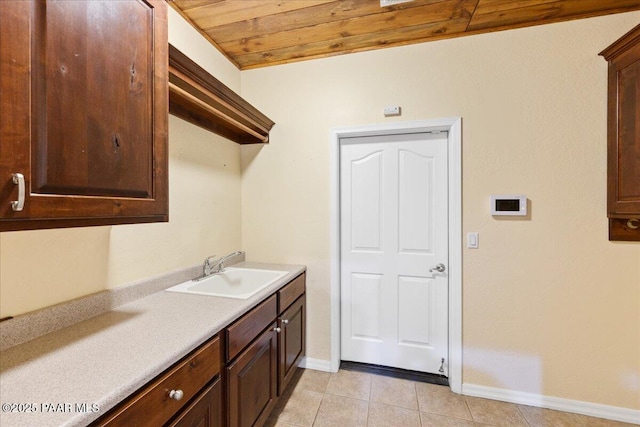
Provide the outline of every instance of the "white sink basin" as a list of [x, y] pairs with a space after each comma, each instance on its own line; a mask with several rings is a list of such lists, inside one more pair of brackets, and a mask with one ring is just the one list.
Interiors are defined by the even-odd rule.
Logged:
[[228, 267], [223, 272], [214, 274], [203, 279], [187, 281], [167, 289], [167, 291], [194, 294], [242, 299], [247, 299], [258, 292], [286, 275], [286, 271], [266, 270]]

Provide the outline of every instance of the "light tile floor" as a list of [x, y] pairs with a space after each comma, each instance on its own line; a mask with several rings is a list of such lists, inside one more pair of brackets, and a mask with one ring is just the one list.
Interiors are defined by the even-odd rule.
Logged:
[[484, 426], [535, 427], [619, 427], [632, 425], [624, 423], [551, 410], [479, 398], [467, 397], [451, 393], [447, 387], [352, 371], [342, 370], [334, 374], [319, 371], [299, 369], [287, 390], [278, 403], [266, 424], [267, 427], [313, 426], [318, 427], [475, 427]]

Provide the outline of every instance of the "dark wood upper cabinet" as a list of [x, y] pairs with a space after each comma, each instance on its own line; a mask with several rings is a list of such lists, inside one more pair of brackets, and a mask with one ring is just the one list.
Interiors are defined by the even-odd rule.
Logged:
[[609, 226], [609, 240], [640, 241], [640, 24], [599, 54], [608, 61], [608, 180], [607, 191]]
[[[161, 0], [134, 0], [122, 1], [12, 0], [0, 2], [0, 24], [2, 28], [0, 84], [2, 89], [0, 151], [0, 231], [92, 225], [168, 221], [167, 143], [168, 97], [167, 5]], [[20, 201], [21, 179], [17, 173], [24, 177], [24, 201], [22, 210], [11, 201]]]
[[170, 113], [200, 127], [240, 144], [268, 143], [270, 130], [274, 126], [274, 122], [242, 98], [173, 46], [169, 44], [169, 89]]

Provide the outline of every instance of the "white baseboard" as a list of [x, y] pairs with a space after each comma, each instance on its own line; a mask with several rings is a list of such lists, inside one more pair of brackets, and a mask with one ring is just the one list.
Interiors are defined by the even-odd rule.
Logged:
[[462, 394], [465, 395], [490, 399], [531, 406], [544, 408], [602, 418], [636, 424], [640, 424], [640, 410], [636, 410], [600, 404], [567, 399], [547, 396], [536, 394], [464, 383], [462, 385]]
[[299, 366], [301, 368], [317, 370], [327, 372], [331, 372], [331, 365], [330, 361], [326, 360], [309, 358], [308, 357], [304, 357], [301, 362]]

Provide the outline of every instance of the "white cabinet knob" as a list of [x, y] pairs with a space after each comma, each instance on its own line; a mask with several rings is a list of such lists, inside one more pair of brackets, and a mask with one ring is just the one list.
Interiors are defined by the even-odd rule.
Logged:
[[276, 333], [280, 333], [281, 332], [281, 328], [280, 327], [276, 327], [272, 330], [275, 331]]
[[178, 401], [182, 399], [184, 394], [182, 390], [171, 390], [169, 393], [169, 397], [174, 400]]
[[287, 319], [283, 319], [282, 322], [284, 324], [288, 324], [289, 322], [289, 320]]

